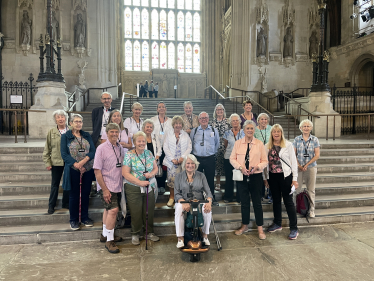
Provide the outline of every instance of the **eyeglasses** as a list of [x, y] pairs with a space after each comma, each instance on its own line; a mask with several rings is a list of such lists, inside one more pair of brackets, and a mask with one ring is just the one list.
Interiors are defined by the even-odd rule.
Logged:
[[108, 101], [112, 99], [113, 98], [100, 98], [105, 101], [108, 100]]
[[198, 119], [204, 120], [208, 120], [210, 118], [208, 117], [201, 117]]
[[73, 121], [73, 123], [78, 124], [82, 124], [84, 122], [80, 121]]

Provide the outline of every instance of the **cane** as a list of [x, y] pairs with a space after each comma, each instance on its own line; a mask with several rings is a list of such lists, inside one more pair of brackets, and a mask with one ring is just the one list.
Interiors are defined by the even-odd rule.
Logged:
[[147, 246], [147, 242], [148, 238], [147, 240], [148, 236], [147, 238], [148, 234], [148, 187], [149, 187], [147, 184], [146, 189], [146, 250], [148, 250]]
[[83, 174], [81, 172], [80, 174], [80, 186], [79, 201], [79, 222], [81, 222], [81, 196], [82, 182], [82, 178]]

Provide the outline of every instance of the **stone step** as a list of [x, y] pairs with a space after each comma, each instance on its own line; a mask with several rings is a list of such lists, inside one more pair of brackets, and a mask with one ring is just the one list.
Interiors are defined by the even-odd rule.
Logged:
[[318, 164], [317, 167], [317, 172], [318, 170], [317, 176], [318, 178], [318, 173], [340, 173], [361, 172], [374, 172], [374, 167], [373, 163], [361, 163], [359, 164], [352, 165], [342, 164]]
[[0, 163], [0, 173], [3, 172], [31, 172], [29, 171], [38, 172], [42, 172], [47, 171], [44, 162], [26, 162], [28, 163], [23, 162], [19, 162], [15, 161], [17, 162]]
[[0, 154], [0, 163], [19, 162], [19, 163], [24, 162], [39, 162], [42, 164], [43, 164], [42, 155], [42, 151], [41, 153], [25, 154]]
[[318, 159], [317, 164], [318, 162], [318, 167], [325, 164], [343, 164], [350, 165], [360, 163], [374, 163], [374, 155], [366, 155], [356, 156], [358, 155], [350, 156], [323, 156], [323, 149], [321, 152], [321, 157]]
[[331, 183], [340, 183], [355, 182], [366, 181], [364, 182], [370, 181], [374, 181], [374, 173], [368, 172], [349, 172], [345, 173], [317, 173], [317, 176], [316, 183], [322, 184]]
[[[50, 193], [51, 185], [51, 180], [42, 182], [24, 183], [20, 182], [4, 183], [0, 183], [0, 196], [4, 196], [8, 195], [10, 196], [21, 195], [33, 195], [48, 194]], [[62, 192], [62, 188], [60, 186], [60, 192]]]
[[[61, 219], [56, 218], [56, 222], [49, 224], [41, 222], [37, 225], [17, 226], [9, 226], [0, 228], [0, 245], [39, 243], [94, 240], [99, 239], [102, 228], [101, 218], [95, 222], [93, 227], [88, 227], [82, 226], [80, 231], [71, 231], [68, 221], [62, 222], [57, 222]], [[310, 219], [308, 223], [305, 218], [298, 216], [298, 225], [300, 227], [300, 235], [303, 235], [303, 226], [360, 222], [372, 221], [374, 218], [374, 206], [367, 206], [356, 208], [346, 208], [316, 209], [316, 218]], [[213, 217], [218, 232], [231, 232], [240, 227], [241, 223], [241, 213], [223, 214], [214, 214]], [[155, 217], [154, 225], [156, 235], [160, 236], [175, 235], [174, 217], [165, 218]], [[116, 234], [126, 239], [131, 238], [130, 228], [124, 228], [116, 230]], [[264, 212], [264, 226], [265, 228], [272, 224], [273, 216], [272, 212]], [[287, 214], [283, 213], [282, 227], [287, 227], [289, 224]], [[251, 213], [250, 228], [254, 229], [256, 228], [254, 220], [253, 213]], [[213, 228], [211, 224], [210, 231], [210, 240], [214, 242]], [[64, 216], [55, 214], [51, 216]], [[130, 243], [128, 240], [123, 243]]]
[[324, 149], [355, 149], [362, 148], [360, 149], [369, 148], [374, 148], [374, 143], [373, 143], [369, 141], [364, 142], [360, 142], [352, 141], [352, 143], [336, 144], [337, 143], [321, 144], [321, 148]]
[[374, 155], [374, 149], [366, 148], [346, 149], [342, 149], [338, 148], [340, 149], [321, 149], [321, 156], [349, 156]]
[[22, 182], [49, 181], [51, 180], [51, 172], [49, 171], [43, 171], [45, 172], [40, 172], [36, 173], [32, 172], [0, 172], [0, 183]]
[[38, 153], [36, 154], [43, 153], [44, 149], [44, 147], [0, 147], [0, 154], [31, 154]]

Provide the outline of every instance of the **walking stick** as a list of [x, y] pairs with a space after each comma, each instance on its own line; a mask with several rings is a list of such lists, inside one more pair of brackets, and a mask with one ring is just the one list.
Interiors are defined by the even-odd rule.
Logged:
[[83, 174], [81, 173], [80, 173], [80, 186], [79, 201], [79, 221], [81, 224], [81, 196], [82, 182], [82, 178]]
[[148, 187], [149, 187], [147, 184], [146, 189], [146, 250], [148, 250], [147, 246], [148, 234]]
[[215, 235], [216, 239], [216, 240], [218, 251], [222, 250], [222, 248], [220, 240], [218, 236], [216, 228], [214, 223], [213, 214], [212, 217], [212, 222]]

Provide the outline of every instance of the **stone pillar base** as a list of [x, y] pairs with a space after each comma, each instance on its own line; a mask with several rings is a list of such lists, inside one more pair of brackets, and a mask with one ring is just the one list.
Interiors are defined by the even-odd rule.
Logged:
[[57, 126], [53, 118], [52, 113], [56, 110], [60, 109], [65, 110], [64, 106], [67, 107], [67, 99], [65, 95], [65, 83], [48, 81], [44, 81], [35, 85], [38, 87], [38, 91], [34, 98], [34, 105], [29, 109], [34, 110], [47, 111], [45, 112], [29, 112], [29, 134], [30, 138], [45, 138], [49, 130], [54, 126]]

